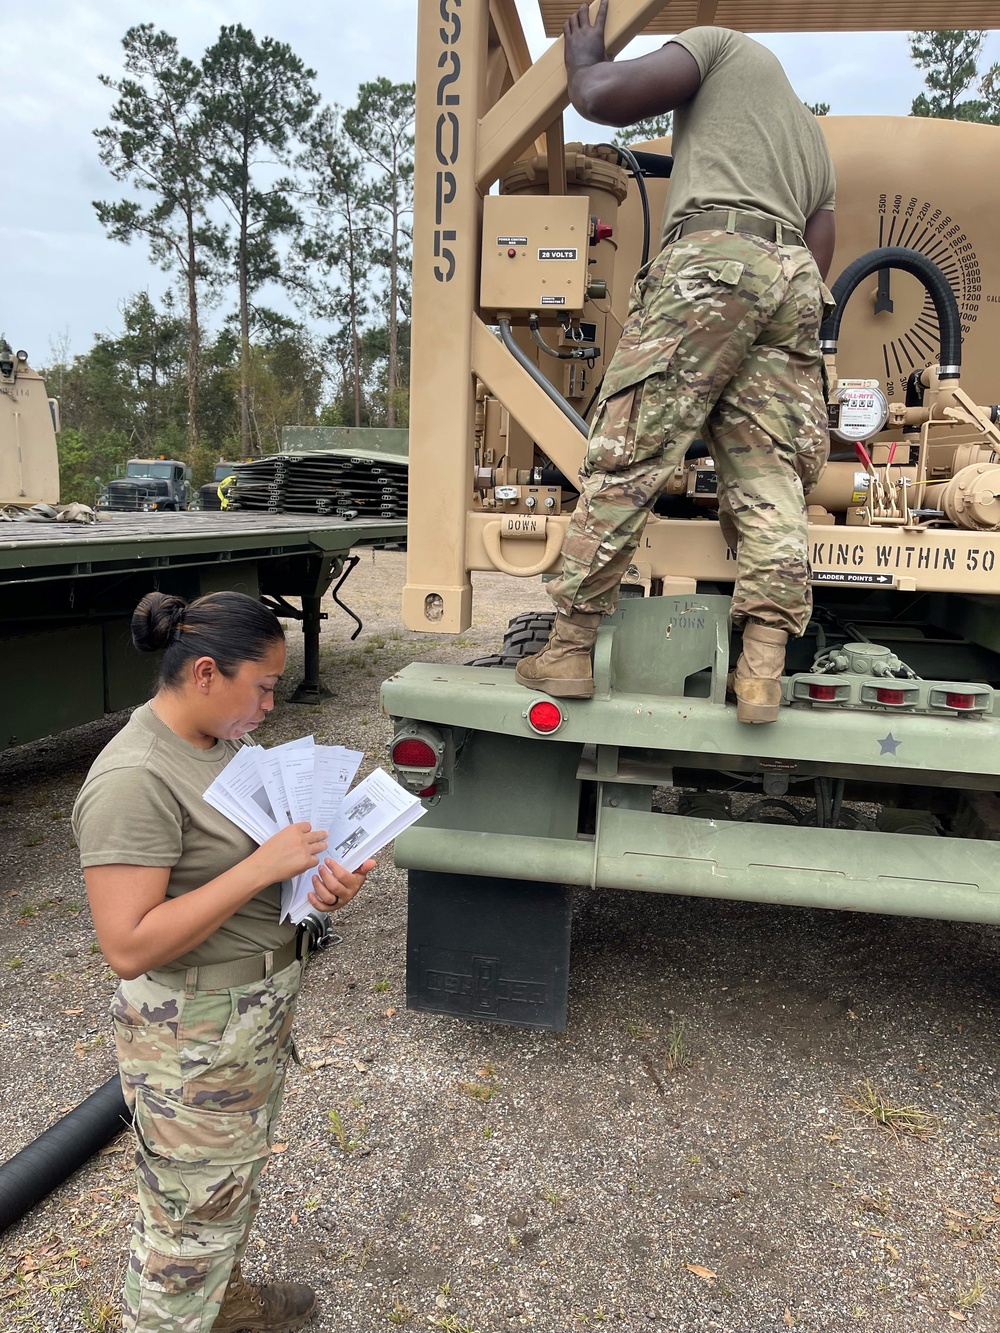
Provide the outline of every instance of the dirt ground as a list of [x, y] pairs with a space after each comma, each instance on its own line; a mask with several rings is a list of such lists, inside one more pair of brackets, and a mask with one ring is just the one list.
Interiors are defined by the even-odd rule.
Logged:
[[[576, 901], [568, 1031], [552, 1035], [411, 1014], [404, 1003], [405, 879], [385, 853], [364, 894], [334, 920], [344, 942], [310, 963], [296, 1031], [305, 1067], [294, 1069], [248, 1266], [255, 1273], [308, 1279], [322, 1292], [315, 1333], [402, 1328], [464, 1333], [663, 1328], [675, 1333], [757, 1333], [788, 1328], [846, 1333], [1000, 1328], [1000, 1122], [997, 1099], [999, 930], [985, 927], [616, 892], [580, 893]], [[114, 984], [94, 941], [68, 820], [76, 789], [93, 758], [124, 717], [0, 755], [0, 1160], [9, 1158], [114, 1072], [106, 1009]], [[131, 1212], [130, 1140], [125, 1134], [0, 1239], [0, 1328], [58, 1333], [112, 1331]], [[405, 557], [367, 552], [343, 593], [366, 623], [355, 644], [346, 618], [331, 606], [321, 661], [334, 696], [316, 709], [282, 703], [259, 737], [267, 744], [305, 733], [366, 750], [366, 769], [382, 761], [390, 729], [377, 704], [380, 681], [413, 658], [460, 661], [495, 650], [508, 615], [546, 603], [539, 583], [480, 577], [474, 628], [455, 640], [407, 633], [397, 620]], [[869, 1090], [898, 1123], [896, 1132], [879, 1128], [849, 1104]], [[295, 632], [285, 694], [294, 686], [299, 649]]]

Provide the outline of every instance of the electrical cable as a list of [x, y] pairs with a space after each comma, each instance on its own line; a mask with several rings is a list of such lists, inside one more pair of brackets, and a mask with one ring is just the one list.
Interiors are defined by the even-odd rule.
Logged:
[[612, 143], [604, 142], [596, 147], [607, 148], [617, 153], [620, 161], [627, 164], [639, 190], [643, 221], [643, 238], [641, 267], [645, 266], [649, 258], [650, 236], [651, 227], [648, 194], [645, 184], [643, 170], [634, 154], [628, 149]]
[[590, 433], [587, 423], [545, 377], [536, 365], [523, 351], [513, 337], [509, 319], [501, 317], [498, 321], [501, 338], [506, 348], [539, 386], [550, 400], [558, 407], [572, 424], [586, 437]]

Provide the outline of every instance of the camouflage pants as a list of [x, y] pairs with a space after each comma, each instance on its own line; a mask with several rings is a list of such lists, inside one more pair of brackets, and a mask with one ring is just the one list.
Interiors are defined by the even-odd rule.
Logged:
[[612, 613], [617, 605], [619, 585], [638, 543], [650, 508], [696, 437], [704, 437], [718, 470], [720, 520], [738, 555], [732, 617], [737, 624], [751, 618], [798, 636], [805, 631], [811, 612], [805, 495], [818, 479], [830, 453], [818, 337], [825, 293], [809, 250], [715, 230], [674, 240], [637, 277], [622, 337], [606, 373], [581, 475], [581, 494], [564, 539], [562, 571], [547, 587], [558, 610]]
[[234, 1263], [240, 1260], [258, 1203], [258, 1179], [269, 1155], [291, 1044], [291, 1027], [302, 966], [297, 962], [266, 980], [221, 991], [189, 992], [159, 984], [144, 976], [121, 983], [111, 1006], [123, 1092], [132, 1111], [137, 1144], [136, 1181], [139, 1203], [124, 1286], [123, 1330], [128, 1333], [209, 1333], [216, 1319]]

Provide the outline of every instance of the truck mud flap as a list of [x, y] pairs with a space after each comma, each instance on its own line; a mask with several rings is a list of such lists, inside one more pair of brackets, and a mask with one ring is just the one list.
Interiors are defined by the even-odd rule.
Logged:
[[409, 904], [407, 950], [407, 1006], [413, 1010], [555, 1031], [566, 1027], [571, 928], [572, 890], [562, 885], [414, 870], [409, 872]]

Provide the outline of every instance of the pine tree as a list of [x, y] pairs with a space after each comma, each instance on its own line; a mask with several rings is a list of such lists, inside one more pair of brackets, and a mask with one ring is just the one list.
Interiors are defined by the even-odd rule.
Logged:
[[910, 114], [914, 116], [979, 121], [989, 118], [989, 107], [986, 101], [979, 99], [958, 100], [973, 83], [977, 75], [977, 64], [986, 33], [981, 30], [919, 30], [909, 34], [910, 55], [918, 68], [925, 70], [925, 83], [931, 95], [921, 93], [913, 101]]
[[250, 296], [265, 283], [283, 278], [276, 242], [296, 232], [301, 220], [292, 198], [296, 186], [287, 177], [275, 178], [275, 169], [289, 166], [297, 142], [310, 122], [319, 98], [313, 85], [314, 75], [287, 45], [266, 37], [259, 41], [250, 30], [238, 24], [223, 27], [217, 40], [203, 55], [200, 99], [203, 117], [214, 130], [209, 149], [209, 186], [223, 202], [230, 217], [228, 256], [237, 281], [240, 331], [240, 377], [241, 449], [249, 455], [252, 445], [250, 402]]

